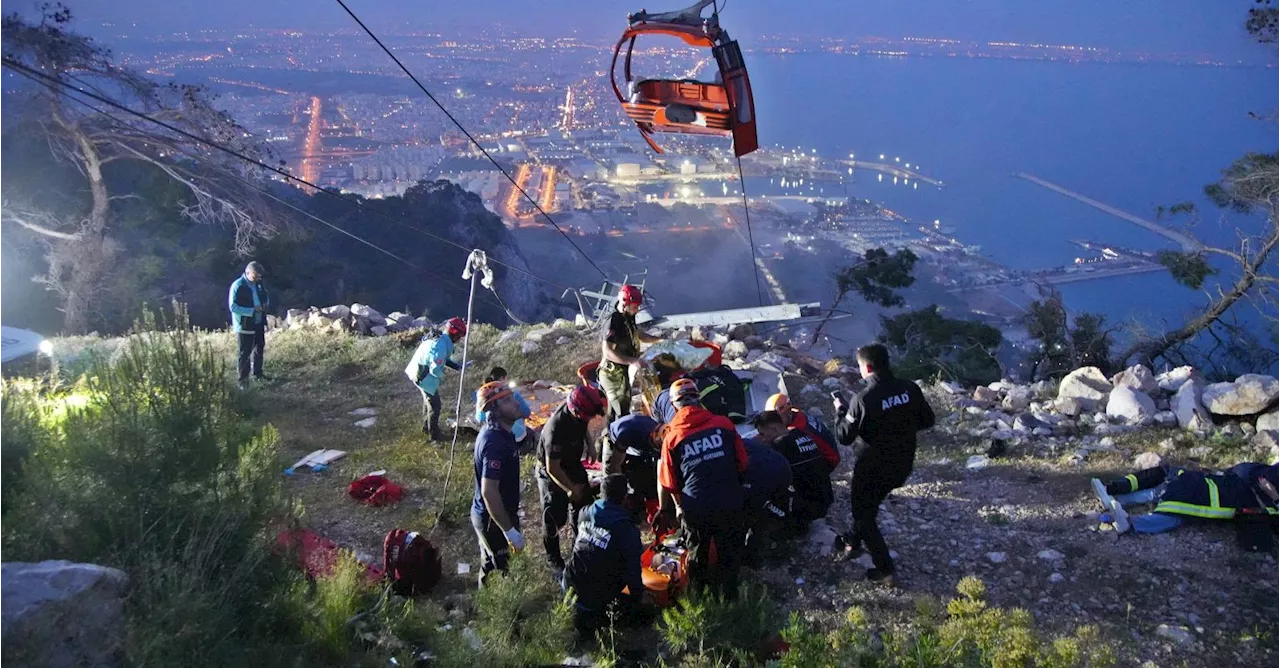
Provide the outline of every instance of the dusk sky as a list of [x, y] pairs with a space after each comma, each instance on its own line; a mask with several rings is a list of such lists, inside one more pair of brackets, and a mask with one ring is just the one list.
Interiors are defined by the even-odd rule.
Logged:
[[[1220, 57], [1265, 61], [1276, 52], [1250, 42], [1242, 27], [1251, 0], [1031, 0], [1016, 2], [1009, 0], [805, 0], [793, 3], [776, 0], [729, 0], [721, 20], [734, 36], [748, 44], [752, 35], [766, 33], [804, 34], [816, 36], [914, 36], [1072, 44], [1115, 48], [1208, 53]], [[476, 0], [472, 2], [438, 2], [431, 0], [351, 0], [352, 7], [376, 30], [464, 30], [496, 25], [544, 35], [564, 35], [578, 29], [578, 35], [609, 37], [622, 28], [627, 13], [645, 8], [655, 11], [679, 8], [683, 0], [664, 4], [647, 0], [557, 0], [545, 3], [510, 0]], [[167, 31], [249, 27], [332, 29], [352, 26], [349, 18], [331, 0], [220, 0], [212, 2], [161, 0], [68, 0], [84, 31], [97, 34], [99, 22], [111, 22], [132, 32]]]

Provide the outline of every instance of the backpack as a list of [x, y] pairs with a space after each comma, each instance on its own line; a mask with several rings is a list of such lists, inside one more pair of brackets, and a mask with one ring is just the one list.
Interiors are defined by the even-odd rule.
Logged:
[[383, 555], [385, 574], [391, 581], [391, 589], [393, 593], [403, 596], [411, 596], [430, 592], [442, 577], [441, 555], [431, 542], [417, 532], [408, 532], [401, 529], [394, 529], [389, 532], [384, 540], [384, 551]]
[[687, 376], [694, 380], [702, 392], [702, 405], [711, 412], [724, 417], [745, 416], [747, 409], [746, 387], [744, 382], [731, 369], [722, 366], [715, 369], [701, 369], [693, 372]]

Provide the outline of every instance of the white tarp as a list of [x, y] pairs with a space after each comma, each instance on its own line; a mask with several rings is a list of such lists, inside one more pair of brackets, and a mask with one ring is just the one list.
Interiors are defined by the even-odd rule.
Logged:
[[0, 362], [7, 362], [32, 353], [38, 352], [41, 344], [45, 338], [38, 333], [28, 330], [4, 326], [0, 326], [0, 338], [2, 338], [2, 351], [0, 351]]

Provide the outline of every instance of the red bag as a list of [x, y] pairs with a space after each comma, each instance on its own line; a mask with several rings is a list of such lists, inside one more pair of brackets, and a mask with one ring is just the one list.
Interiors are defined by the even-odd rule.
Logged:
[[348, 490], [349, 496], [367, 505], [376, 506], [394, 504], [402, 498], [403, 488], [381, 475], [367, 475], [350, 483]]
[[391, 579], [391, 586], [393, 593], [404, 596], [410, 596], [429, 592], [440, 581], [442, 573], [441, 555], [431, 542], [416, 532], [407, 532], [401, 529], [392, 529], [384, 539], [384, 565], [386, 576]]

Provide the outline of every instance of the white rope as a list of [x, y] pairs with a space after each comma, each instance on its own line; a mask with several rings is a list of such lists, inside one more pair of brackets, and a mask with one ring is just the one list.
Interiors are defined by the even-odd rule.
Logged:
[[445, 479], [439, 497], [441, 506], [429, 535], [434, 535], [446, 507], [448, 491], [455, 460], [456, 449], [461, 423], [461, 407], [465, 386], [465, 377], [469, 359], [468, 355], [473, 313], [473, 306], [476, 289], [477, 279], [482, 275], [481, 283], [492, 290], [493, 274], [487, 264], [487, 257], [484, 251], [476, 249], [469, 255], [462, 277], [470, 280], [470, 286], [466, 319], [466, 333], [464, 340], [463, 351], [455, 409], [453, 434], [450, 446]]

